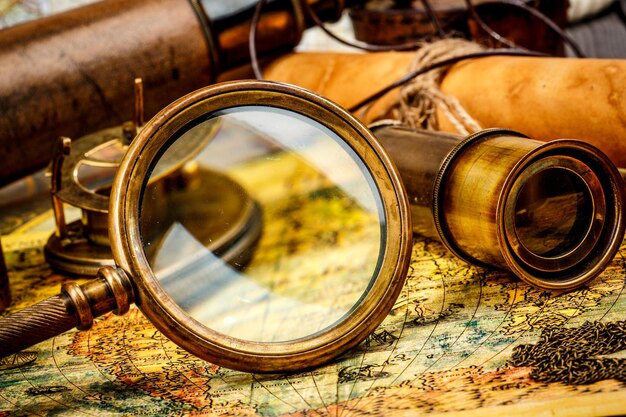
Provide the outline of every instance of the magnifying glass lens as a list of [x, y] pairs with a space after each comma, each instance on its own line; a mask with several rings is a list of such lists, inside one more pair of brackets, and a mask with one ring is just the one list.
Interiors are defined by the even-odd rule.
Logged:
[[[194, 320], [217, 332], [250, 342], [286, 342], [310, 336], [327, 329], [346, 317], [365, 295], [379, 273], [385, 249], [385, 217], [381, 195], [370, 172], [355, 151], [333, 131], [312, 119], [286, 109], [267, 106], [240, 106], [217, 111], [199, 118], [175, 135], [152, 165], [151, 177], [143, 189], [139, 222], [144, 251], [154, 274], [165, 293]], [[194, 156], [180, 165], [180, 149], [194, 149]]]
[[587, 185], [579, 176], [568, 170], [560, 168], [548, 168], [537, 173], [528, 180], [521, 190], [516, 203], [515, 228], [518, 238], [528, 251], [538, 256], [545, 257], [557, 257], [567, 253], [574, 249], [584, 240], [593, 220], [594, 206], [592, 197]]

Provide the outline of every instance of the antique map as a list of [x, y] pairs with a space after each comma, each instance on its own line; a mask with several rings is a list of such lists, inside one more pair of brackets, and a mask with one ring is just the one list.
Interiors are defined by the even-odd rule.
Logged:
[[[0, 360], [0, 416], [322, 416], [483, 415], [582, 416], [626, 415], [626, 312], [625, 245], [608, 269], [587, 287], [566, 294], [535, 289], [503, 271], [475, 268], [451, 256], [437, 241], [416, 237], [408, 279], [393, 309], [379, 328], [357, 347], [323, 367], [295, 375], [260, 375], [233, 371], [195, 358], [161, 335], [136, 307], [122, 317], [109, 314], [97, 320], [91, 331], [70, 331], [9, 358]], [[52, 271], [43, 258], [43, 246], [54, 228], [46, 196], [41, 196], [41, 202], [17, 209], [5, 206], [0, 207], [0, 229], [14, 301], [4, 316], [58, 293], [62, 282], [74, 279]], [[82, 3], [77, 0], [0, 0], [0, 27]]]
[[[382, 325], [360, 345], [324, 367], [293, 375], [256, 375], [225, 369], [193, 357], [162, 336], [135, 307], [122, 318], [111, 314], [99, 319], [90, 331], [64, 333], [0, 364], [0, 416], [47, 415], [102, 415], [106, 416], [163, 415], [190, 416], [244, 415], [253, 416], [339, 416], [439, 414], [488, 415], [618, 415], [626, 413], [626, 367], [624, 319], [626, 303], [623, 247], [611, 266], [589, 286], [574, 292], [559, 294], [534, 289], [504, 272], [474, 268], [450, 256], [438, 242], [416, 238], [409, 276], [396, 305]], [[43, 259], [42, 248], [52, 228], [50, 212], [38, 207], [21, 215], [6, 209], [2, 216], [3, 244], [9, 270], [13, 299], [9, 313], [57, 293], [62, 282], [71, 278], [52, 272]], [[575, 351], [590, 352], [577, 372], [569, 362], [569, 374], [575, 371], [584, 379], [567, 379], [568, 371], [553, 374], [560, 377], [546, 380], [534, 371], [553, 361], [553, 355], [536, 356], [539, 363], [518, 364], [513, 358], [521, 345], [534, 345], [537, 352], [542, 331], [577, 330], [591, 327], [592, 331], [570, 341]], [[594, 338], [610, 325], [613, 330], [610, 340]]]

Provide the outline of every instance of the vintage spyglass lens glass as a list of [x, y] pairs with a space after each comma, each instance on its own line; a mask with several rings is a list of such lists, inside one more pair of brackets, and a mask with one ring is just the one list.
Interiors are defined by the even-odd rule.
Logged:
[[562, 255], [576, 248], [585, 237], [593, 219], [593, 200], [586, 184], [579, 176], [572, 172], [561, 168], [548, 168], [532, 176], [520, 191], [517, 199], [515, 211], [515, 230], [520, 241], [528, 251], [543, 257], [554, 257]]
[[[354, 151], [333, 132], [319, 123], [292, 111], [266, 106], [241, 106], [215, 112], [198, 119], [170, 141], [167, 148], [153, 163], [152, 176], [177, 168], [180, 172], [163, 181], [148, 181], [142, 196], [140, 215], [141, 238], [148, 261], [163, 290], [191, 317], [208, 328], [229, 336], [252, 342], [285, 342], [307, 337], [327, 329], [343, 319], [362, 299], [379, 273], [385, 246], [385, 219], [380, 194], [368, 169]], [[214, 235], [212, 230], [230, 228], [233, 222], [241, 222], [240, 235], [232, 237], [233, 245], [248, 235], [256, 239], [245, 253], [226, 258], [210, 249]], [[210, 208], [220, 190], [207, 184], [207, 178], [226, 178], [240, 197], [225, 207]], [[193, 148], [194, 143], [200, 144], [194, 157], [179, 168], [173, 166], [179, 148]], [[177, 190], [195, 186], [197, 200], [193, 205], [176, 199]], [[161, 198], [164, 189], [167, 202]]]

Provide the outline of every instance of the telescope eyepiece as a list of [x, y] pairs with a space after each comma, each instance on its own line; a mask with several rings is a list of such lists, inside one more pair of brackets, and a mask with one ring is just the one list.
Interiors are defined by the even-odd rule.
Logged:
[[561, 166], [542, 167], [516, 184], [517, 191], [512, 214], [513, 226], [511, 237], [517, 241], [516, 252], [525, 252], [544, 259], [560, 259], [575, 251], [589, 234], [594, 218], [604, 218], [605, 207], [603, 195], [595, 196], [584, 177], [577, 172]]
[[448, 156], [439, 173], [434, 195], [434, 218], [442, 241], [457, 255], [473, 263], [493, 265], [508, 269], [524, 280], [538, 287], [551, 290], [570, 290], [583, 285], [603, 271], [618, 250], [624, 236], [623, 203], [626, 199], [624, 184], [618, 170], [604, 154], [593, 146], [578, 140], [558, 140], [546, 143], [526, 138], [514, 132], [495, 129], [481, 132], [462, 141]]

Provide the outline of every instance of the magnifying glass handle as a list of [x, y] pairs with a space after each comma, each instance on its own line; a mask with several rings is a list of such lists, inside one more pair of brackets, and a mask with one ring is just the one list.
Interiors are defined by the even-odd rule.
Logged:
[[75, 315], [68, 313], [67, 302], [62, 295], [57, 295], [0, 320], [0, 357], [15, 353], [33, 345], [65, 332], [77, 326], [77, 320]]
[[0, 320], [0, 358], [12, 354], [76, 327], [80, 330], [87, 330], [92, 326], [94, 318], [111, 311], [120, 315], [126, 313], [134, 299], [131, 282], [121, 269], [112, 267], [104, 267], [98, 273], [98, 279], [90, 281], [80, 286], [75, 283], [67, 283], [63, 285], [61, 293]]

